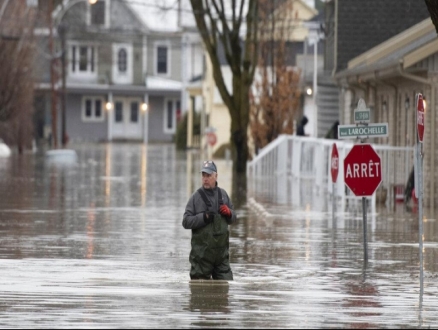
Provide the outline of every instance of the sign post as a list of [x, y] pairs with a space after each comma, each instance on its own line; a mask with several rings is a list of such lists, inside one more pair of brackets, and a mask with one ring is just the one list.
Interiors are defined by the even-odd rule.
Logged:
[[359, 99], [358, 105], [354, 112], [354, 117], [355, 125], [338, 125], [338, 139], [348, 139], [355, 138], [361, 140], [361, 144], [354, 145], [349, 153], [344, 160], [344, 182], [356, 196], [362, 196], [363, 223], [364, 241], [364, 258], [365, 264], [368, 260], [367, 247], [367, 219], [366, 215], [367, 209], [367, 196], [372, 196], [382, 181], [381, 172], [381, 161], [379, 156], [374, 150], [370, 144], [364, 144], [365, 139], [372, 137], [381, 137], [388, 136], [388, 123], [384, 123], [370, 124], [370, 109], [366, 105], [363, 99]]
[[423, 150], [422, 152], [424, 134], [425, 126], [425, 113], [423, 95], [419, 92], [416, 96], [417, 122], [417, 135], [415, 169], [415, 183], [414, 187], [415, 195], [418, 199], [419, 232], [419, 247], [420, 269], [420, 304], [422, 303], [423, 291], [423, 204]]
[[339, 155], [336, 143], [334, 143], [332, 147], [331, 158], [331, 167], [332, 187], [332, 218], [334, 222], [335, 215], [336, 199], [335, 188], [335, 184], [337, 180], [339, 169]]

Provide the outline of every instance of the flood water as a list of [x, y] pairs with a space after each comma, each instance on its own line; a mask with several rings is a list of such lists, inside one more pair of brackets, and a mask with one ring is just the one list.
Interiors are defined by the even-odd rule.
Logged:
[[[78, 160], [74, 164], [49, 161], [42, 152], [0, 159], [0, 327], [7, 328], [427, 328], [438, 326], [438, 231], [435, 219], [426, 218], [424, 224], [424, 293], [420, 295], [418, 217], [415, 212], [406, 212], [402, 206], [391, 212], [383, 208], [376, 214], [368, 217], [368, 262], [364, 261], [362, 213], [352, 212], [340, 213], [334, 217], [329, 209], [316, 207], [327, 196], [318, 196], [319, 203], [303, 200], [302, 205], [293, 207], [275, 201], [263, 202], [251, 197], [246, 204], [237, 209], [238, 223], [231, 227], [230, 251], [234, 282], [190, 283], [189, 274], [190, 231], [181, 226], [186, 201], [200, 185], [199, 167], [203, 156], [193, 151], [176, 151], [173, 144], [154, 145], [122, 144], [70, 145], [77, 152]], [[226, 160], [218, 160], [219, 185], [230, 193], [231, 163]]]

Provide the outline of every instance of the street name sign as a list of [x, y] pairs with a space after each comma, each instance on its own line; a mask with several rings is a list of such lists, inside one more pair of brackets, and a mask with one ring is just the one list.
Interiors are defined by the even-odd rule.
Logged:
[[378, 123], [374, 124], [369, 124], [365, 126], [349, 125], [338, 125], [338, 139], [364, 138], [379, 137], [383, 137], [388, 136], [388, 123]]
[[354, 111], [354, 121], [356, 124], [359, 123], [369, 123], [370, 121], [370, 109], [366, 107], [365, 101], [363, 99], [359, 99], [358, 105], [356, 109]]
[[344, 160], [344, 182], [356, 196], [364, 197], [373, 195], [373, 194], [380, 184], [382, 180], [381, 173], [381, 163], [380, 156], [378, 155], [370, 144], [358, 144], [353, 146], [353, 147]]

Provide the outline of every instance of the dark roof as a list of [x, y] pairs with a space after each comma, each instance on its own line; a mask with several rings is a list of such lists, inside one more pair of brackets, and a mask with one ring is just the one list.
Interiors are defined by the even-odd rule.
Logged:
[[425, 2], [420, 0], [338, 0], [338, 35], [337, 58], [337, 73], [347, 67], [348, 61], [356, 57], [372, 48], [429, 17], [430, 17]]
[[389, 72], [388, 68], [395, 67], [401, 64], [400, 59], [404, 56], [432, 42], [437, 39], [437, 35], [435, 30], [434, 30], [418, 38], [414, 41], [384, 56], [371, 64], [367, 64], [366, 62], [361, 63], [353, 68], [344, 70], [338, 73], [335, 77], [340, 78], [357, 75], [364, 74], [371, 72], [376, 72], [380, 70], [385, 70]]

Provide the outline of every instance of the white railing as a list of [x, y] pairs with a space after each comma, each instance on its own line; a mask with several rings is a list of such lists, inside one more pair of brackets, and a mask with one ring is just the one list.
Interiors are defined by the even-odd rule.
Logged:
[[[258, 202], [265, 203], [303, 205], [310, 202], [315, 206], [323, 207], [334, 197], [340, 206], [340, 210], [346, 211], [361, 207], [361, 197], [356, 197], [344, 184], [343, 160], [354, 145], [353, 141], [322, 139], [289, 135], [281, 135], [260, 151], [256, 157], [248, 163], [249, 192]], [[396, 201], [403, 198], [404, 188], [414, 164], [414, 147], [395, 147], [370, 143], [381, 158], [382, 170], [382, 182], [374, 194], [369, 199], [368, 205], [371, 212], [375, 213], [377, 203], [383, 203], [389, 208], [393, 206]], [[333, 185], [330, 170], [330, 161], [332, 146], [336, 143], [339, 155], [339, 169], [337, 182]]]

